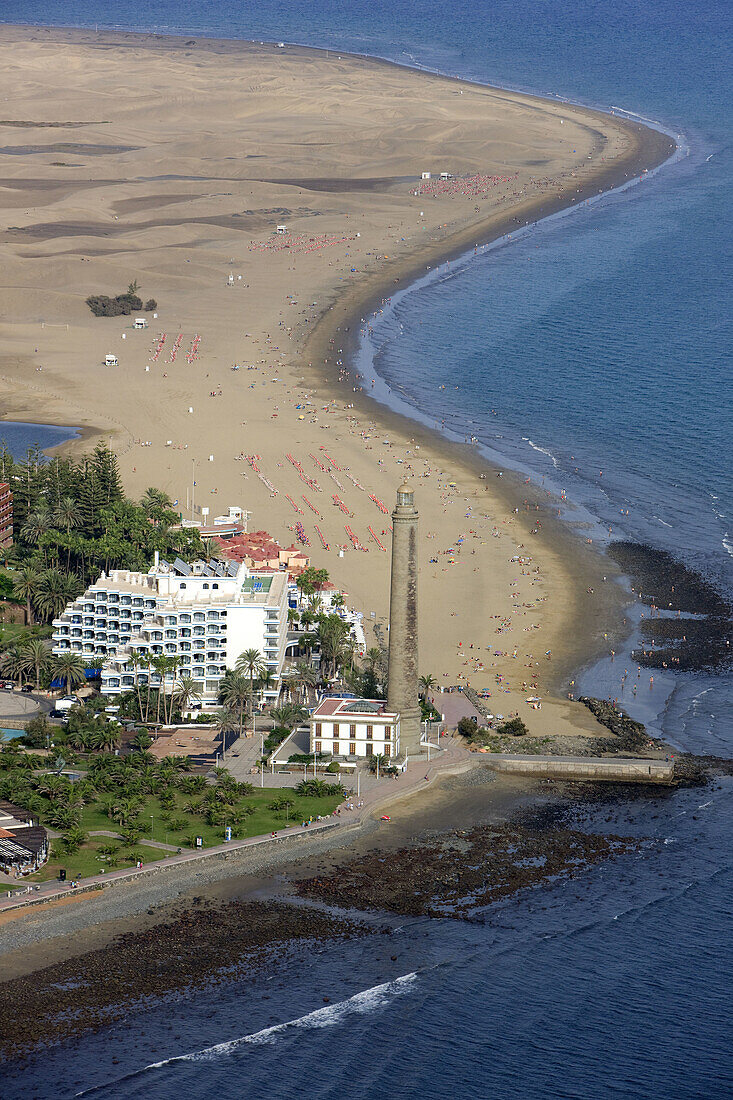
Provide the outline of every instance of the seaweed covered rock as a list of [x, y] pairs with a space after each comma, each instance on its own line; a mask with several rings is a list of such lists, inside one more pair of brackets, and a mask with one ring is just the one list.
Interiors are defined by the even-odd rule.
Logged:
[[622, 751], [636, 753], [648, 748], [650, 741], [662, 748], [662, 742], [655, 742], [648, 734], [644, 725], [630, 718], [611, 702], [591, 697], [582, 696], [578, 700], [585, 705], [602, 725], [606, 726], [616, 737], [618, 741], [603, 743], [606, 751]]

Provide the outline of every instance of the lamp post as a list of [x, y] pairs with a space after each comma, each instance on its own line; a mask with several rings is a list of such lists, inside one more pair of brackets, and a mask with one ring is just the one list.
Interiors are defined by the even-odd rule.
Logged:
[[261, 787], [264, 787], [264, 737], [261, 732], [261, 757], [260, 761], [261, 781]]
[[152, 814], [150, 815], [151, 819], [151, 841], [154, 837], [154, 815]]

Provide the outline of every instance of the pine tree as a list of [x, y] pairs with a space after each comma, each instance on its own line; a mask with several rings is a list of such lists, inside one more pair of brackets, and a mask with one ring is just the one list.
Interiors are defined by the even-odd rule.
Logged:
[[93, 466], [97, 477], [100, 496], [102, 501], [102, 507], [107, 507], [112, 504], [123, 499], [122, 485], [116, 458], [113, 453], [104, 442], [99, 442], [95, 448], [92, 457]]

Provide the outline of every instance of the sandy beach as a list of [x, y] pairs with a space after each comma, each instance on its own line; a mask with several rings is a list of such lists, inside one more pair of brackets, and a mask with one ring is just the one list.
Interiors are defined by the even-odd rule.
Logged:
[[[252, 511], [250, 529], [265, 528], [287, 546], [301, 521], [315, 565], [324, 566], [383, 639], [388, 597], [389, 518], [396, 488], [406, 476], [414, 480], [422, 534], [420, 571], [421, 669], [446, 685], [461, 681], [492, 692], [496, 712], [519, 711], [535, 734], [600, 732], [587, 710], [562, 698], [562, 681], [620, 625], [622, 610], [616, 586], [602, 584], [598, 556], [552, 523], [553, 503], [542, 492], [507, 475], [500, 482], [470, 448], [456, 446], [371, 402], [348, 371], [348, 353], [360, 326], [390, 293], [426, 270], [520, 224], [603, 190], [662, 161], [671, 152], [669, 139], [636, 124], [581, 108], [405, 69], [385, 62], [299, 48], [138, 35], [1, 27], [3, 164], [0, 195], [3, 314], [0, 359], [4, 418], [78, 425], [85, 432], [66, 448], [80, 450], [101, 433], [118, 453], [127, 491], [136, 496], [152, 483], [168, 491], [185, 517], [238, 504]], [[85, 303], [88, 294], [120, 294], [132, 280], [159, 305], [147, 331], [133, 331], [131, 317], [94, 318]], [[542, 711], [531, 711], [524, 699], [530, 688], [544, 698]], [[118, 367], [103, 366], [107, 353], [119, 357]]]

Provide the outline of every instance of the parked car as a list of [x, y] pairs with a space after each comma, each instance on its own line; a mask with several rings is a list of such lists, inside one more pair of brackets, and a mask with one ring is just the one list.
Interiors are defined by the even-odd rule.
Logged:
[[79, 700], [74, 696], [64, 696], [57, 700], [54, 708], [65, 713], [73, 707], [79, 704]]

